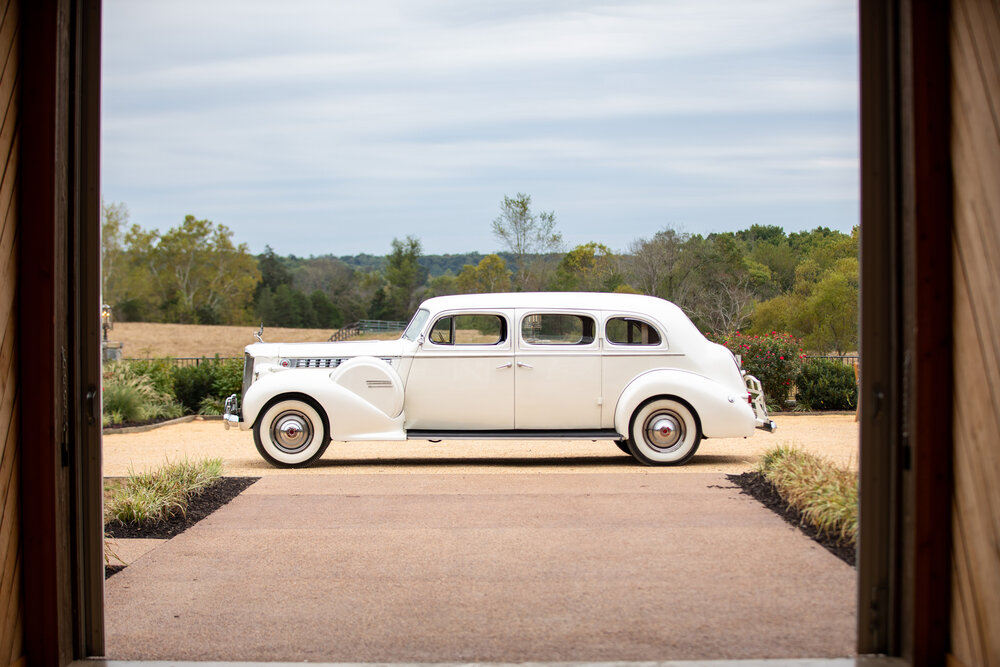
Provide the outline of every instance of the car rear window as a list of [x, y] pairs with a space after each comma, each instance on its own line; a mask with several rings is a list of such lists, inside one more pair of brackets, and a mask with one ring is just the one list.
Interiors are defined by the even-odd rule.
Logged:
[[542, 313], [525, 316], [521, 324], [521, 334], [523, 342], [534, 345], [584, 345], [592, 343], [595, 337], [596, 326], [594, 320], [587, 316], [571, 314], [550, 314]]
[[653, 325], [640, 319], [629, 317], [614, 317], [607, 321], [605, 334], [608, 341], [617, 345], [642, 345], [655, 346], [661, 344], [661, 336]]

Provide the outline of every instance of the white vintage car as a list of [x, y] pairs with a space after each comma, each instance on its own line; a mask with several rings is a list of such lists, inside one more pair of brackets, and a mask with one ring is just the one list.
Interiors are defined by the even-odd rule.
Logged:
[[772, 430], [758, 380], [742, 372], [735, 356], [726, 348], [708, 341], [675, 304], [654, 297], [600, 293], [506, 293], [436, 297], [423, 302], [398, 340], [282, 344], [259, 342], [246, 347], [242, 394], [228, 398], [224, 424], [253, 430], [257, 449], [266, 460], [278, 467], [302, 467], [319, 460], [331, 441], [369, 441], [525, 438], [609, 439], [644, 465], [679, 465], [693, 457], [702, 438], [748, 437], [756, 427]]

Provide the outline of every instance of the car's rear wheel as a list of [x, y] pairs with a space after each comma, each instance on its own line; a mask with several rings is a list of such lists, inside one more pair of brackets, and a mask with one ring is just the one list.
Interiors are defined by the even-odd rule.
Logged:
[[264, 459], [278, 467], [307, 467], [320, 458], [330, 442], [323, 420], [315, 406], [311, 403], [296, 397], [279, 397], [266, 406], [254, 427], [254, 438], [257, 449]]
[[637, 409], [632, 418], [628, 443], [630, 452], [635, 459], [646, 465], [680, 465], [688, 461], [697, 451], [701, 439], [698, 422], [695, 413], [683, 402], [668, 398], [658, 398], [648, 401]]

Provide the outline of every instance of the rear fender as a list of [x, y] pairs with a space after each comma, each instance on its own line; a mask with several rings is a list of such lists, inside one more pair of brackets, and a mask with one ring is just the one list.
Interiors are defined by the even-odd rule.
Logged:
[[735, 393], [730, 389], [708, 378], [688, 371], [673, 369], [658, 369], [641, 374], [632, 380], [622, 392], [615, 409], [615, 431], [627, 437], [630, 431], [630, 421], [636, 409], [651, 398], [662, 397], [674, 397], [686, 403], [694, 410], [700, 423], [702, 436], [708, 438], [745, 437], [753, 435], [755, 420], [753, 409], [748, 403], [746, 393]]

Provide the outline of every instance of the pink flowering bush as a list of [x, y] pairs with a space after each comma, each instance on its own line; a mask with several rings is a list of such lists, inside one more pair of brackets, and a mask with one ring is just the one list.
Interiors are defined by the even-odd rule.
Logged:
[[748, 374], [755, 376], [761, 381], [767, 403], [771, 407], [778, 409], [783, 408], [801, 371], [806, 356], [801, 346], [801, 340], [787, 333], [773, 331], [763, 335], [745, 335], [738, 332], [724, 335], [706, 334], [709, 340], [723, 345], [742, 359], [742, 365]]

